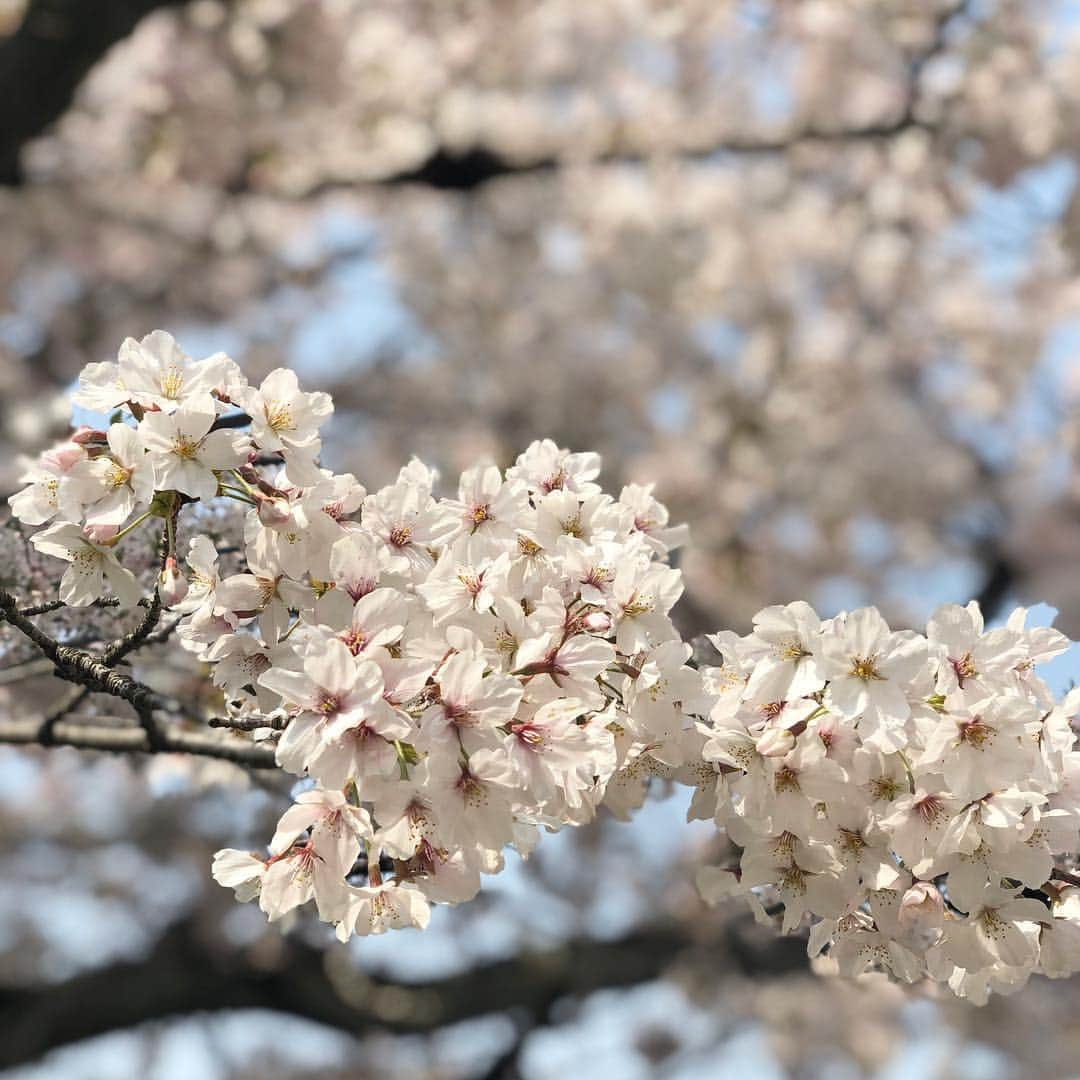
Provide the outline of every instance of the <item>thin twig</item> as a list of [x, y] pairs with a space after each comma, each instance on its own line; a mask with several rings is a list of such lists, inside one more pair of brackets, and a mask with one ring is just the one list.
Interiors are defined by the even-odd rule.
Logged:
[[116, 640], [106, 647], [101, 657], [102, 662], [108, 665], [114, 664], [143, 645], [156, 627], [161, 615], [162, 606], [158, 590], [156, 588], [149, 601], [145, 615], [137, 626], [131, 632]]
[[283, 730], [286, 724], [286, 718], [282, 716], [275, 716], [269, 717], [260, 716], [256, 717], [212, 717], [207, 722], [211, 728], [220, 728], [238, 731], [251, 731], [264, 728], [269, 728], [275, 730]]
[[[55, 600], [19, 609], [19, 615], [26, 617], [30, 617], [53, 612], [70, 606], [61, 600]], [[89, 604], [84, 606], [99, 608], [119, 607], [119, 600], [113, 597], [97, 598]]]

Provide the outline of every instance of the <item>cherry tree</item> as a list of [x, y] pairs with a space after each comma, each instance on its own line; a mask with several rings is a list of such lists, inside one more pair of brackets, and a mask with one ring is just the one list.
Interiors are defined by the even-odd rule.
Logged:
[[[0, 366], [0, 483], [25, 523], [0, 530], [2, 585], [39, 639], [6, 627], [0, 700], [11, 739], [123, 749], [122, 755], [9, 749], [1, 812], [18, 937], [3, 955], [22, 996], [0, 1007], [9, 1056], [195, 1008], [177, 987], [198, 985], [206, 1009], [259, 1005], [380, 1038], [487, 1016], [513, 1017], [505, 1076], [536, 1026], [569, 1024], [565, 1003], [596, 988], [654, 981], [764, 1028], [788, 1071], [806, 1073], [841, 1047], [869, 1072], [899, 1039], [909, 1003], [935, 994], [935, 1017], [1050, 1074], [1064, 1070], [1062, 1040], [1031, 1040], [1034, 1022], [1068, 1014], [1071, 985], [1032, 979], [1023, 994], [1001, 998], [1063, 947], [1062, 918], [1005, 931], [1011, 974], [955, 982], [965, 1001], [948, 1006], [952, 953], [985, 959], [984, 936], [944, 943], [965, 892], [995, 877], [1060, 917], [1070, 893], [1061, 763], [1008, 754], [1016, 738], [1069, 714], [1034, 682], [1003, 680], [1009, 665], [1050, 655], [1063, 642], [1007, 610], [1048, 597], [1075, 637], [1075, 381], [1067, 367], [1076, 301], [1076, 55], [1074, 23], [1063, 3], [805, 4], [399, 4], [18, 0], [0, 12], [0, 212], [5, 238]], [[506, 730], [490, 737], [532, 802], [507, 812], [527, 833], [562, 784], [581, 798], [550, 836], [524, 861], [506, 847], [506, 870], [424, 932], [363, 941], [355, 970], [328, 928], [297, 907], [257, 934], [262, 896], [232, 910], [232, 890], [204, 885], [214, 849], [254, 850], [280, 883], [315, 824], [283, 850], [274, 821], [317, 812], [276, 755], [295, 703], [262, 682], [262, 623], [284, 618], [286, 672], [303, 675], [306, 628], [328, 627], [361, 657], [420, 639], [415, 611], [447, 613], [431, 640], [460, 626], [445, 536], [433, 522], [394, 570], [364, 561], [408, 521], [422, 478], [400, 471], [414, 454], [443, 476], [429, 495], [447, 520], [487, 501], [517, 520], [510, 471], [532, 442], [602, 453], [604, 489], [647, 519], [653, 490], [692, 534], [665, 539], [686, 586], [653, 667], [639, 665], [612, 630], [583, 629], [631, 668], [573, 682], [587, 713], [547, 717], [561, 737], [627, 712], [611, 776], [598, 749], [581, 770], [562, 742], [559, 776]], [[911, 873], [918, 854], [894, 803], [1021, 775], [1014, 803], [946, 804], [958, 850], [891, 886], [913, 896], [903, 915], [848, 905], [877, 851]], [[372, 950], [432, 941], [450, 924], [463, 942], [484, 939], [489, 903], [521, 922], [518, 952], [414, 987], [370, 974]], [[221, 349], [241, 360], [251, 386], [177, 417], [138, 344], [115, 347], [162, 324], [201, 357]], [[290, 541], [252, 556], [235, 468], [257, 470], [261, 528], [312, 520], [332, 552], [340, 524], [368, 538], [316, 575], [332, 587], [309, 612], [292, 587], [309, 587], [306, 553]], [[391, 702], [342, 761], [315, 754], [303, 770], [347, 770], [381, 760], [402, 797], [400, 742], [411, 782], [434, 751], [405, 735], [449, 710], [425, 718]], [[116, 417], [90, 380], [76, 419], [102, 435], [40, 458], [41, 447], [67, 439], [72, 382], [87, 363], [124, 362], [148, 415]], [[533, 933], [567, 897], [581, 910], [614, 892], [639, 896], [643, 918], [597, 938], [583, 918], [566, 930], [582, 968]], [[838, 740], [803, 786], [849, 777], [852, 805], [807, 822], [794, 789], [769, 800], [834, 725]], [[49, 909], [60, 895], [99, 905], [86, 926], [110, 926], [104, 905], [122, 896], [137, 914], [123, 929], [61, 946]], [[291, 497], [328, 481], [307, 459], [351, 471], [368, 491], [337, 520]], [[290, 447], [253, 395], [287, 399], [290, 368], [309, 393], [326, 390]], [[639, 693], [657, 677], [702, 695], [678, 714], [682, 759], [634, 747], [652, 726], [674, 738], [668, 700]], [[524, 661], [485, 669], [521, 683], [524, 716], [552, 644], [531, 613]], [[784, 873], [806, 876], [814, 958], [798, 932], [782, 935]], [[794, 626], [813, 657], [791, 678], [767, 657]], [[376, 874], [387, 891], [431, 874], [384, 849]], [[626, 854], [657, 813], [672, 838], [662, 857]], [[371, 824], [342, 888], [365, 889], [368, 845], [385, 827], [372, 805]], [[542, 549], [555, 540], [571, 498], [524, 527]], [[766, 847], [775, 820], [802, 823], [788, 862]], [[693, 821], [674, 829], [669, 801], [641, 798], [675, 787], [692, 800]], [[742, 892], [768, 912], [759, 927], [736, 901], [703, 910], [691, 882], [712, 902]], [[674, 1042], [645, 1016], [640, 1051], [661, 1060]], [[323, 621], [342, 589], [368, 601], [354, 618]], [[873, 622], [882, 662], [846, 649]], [[185, 486], [172, 540], [163, 492]], [[237, 620], [228, 632], [204, 615], [210, 597]], [[805, 980], [869, 965], [891, 976]], [[156, 503], [153, 513], [113, 546], [104, 540]], [[498, 573], [481, 599], [508, 608]], [[110, 986], [141, 987], [127, 1014]], [[498, 908], [520, 872], [532, 891]], [[33, 546], [28, 538], [64, 522], [76, 527]], [[556, 589], [591, 571], [570, 561]], [[976, 597], [981, 615], [938, 602]], [[193, 459], [171, 451], [213, 437]], [[249, 713], [227, 696], [250, 685]], [[52, 518], [50, 477], [65, 494]]]
[[[599, 486], [600, 457], [536, 441], [507, 470], [481, 463], [461, 475], [456, 498], [436, 496], [437, 475], [415, 458], [391, 485], [369, 493], [356, 477], [320, 468], [320, 428], [334, 410], [328, 394], [301, 390], [294, 372], [278, 368], [255, 387], [224, 353], [193, 361], [166, 332], [157, 331], [82, 371], [74, 404], [112, 412], [107, 430], [84, 425], [27, 467], [25, 487], [10, 499], [36, 553], [66, 563], [56, 600], [0, 595], [3, 617], [80, 690], [38, 725], [0, 724], [0, 740], [188, 752], [276, 766], [303, 780], [263, 853], [225, 848], [214, 855], [213, 877], [275, 921], [310, 901], [341, 940], [429, 923], [431, 903], [463, 903], [503, 867], [507, 847], [527, 858], [542, 831], [583, 824], [603, 805], [624, 818], [645, 799], [649, 777], [664, 776], [694, 788], [689, 817], [715, 821], [736, 852], [728, 866], [702, 867], [698, 882], [708, 900], [744, 895], [760, 919], [790, 933], [809, 921], [811, 954], [827, 949], [845, 975], [880, 967], [905, 983], [931, 978], [976, 1001], [1021, 986], [1035, 972], [1059, 978], [1080, 969], [1080, 878], [1071, 870], [1080, 839], [1073, 723], [1080, 689], [1057, 703], [1036, 669], [1069, 645], [1057, 630], [1027, 628], [1024, 609], [988, 632], [977, 604], [939, 607], [922, 633], [892, 630], [874, 607], [822, 619], [803, 601], [761, 610], [746, 638], [727, 630], [710, 636], [720, 664], [696, 664], [669, 616], [682, 591], [681, 575], [665, 558], [685, 537], [647, 487], [627, 486], [616, 499]], [[120, 659], [168, 633], [209, 670], [222, 695], [222, 715], [201, 723], [245, 734], [216, 741], [145, 682], [116, 669]], [[37, 628], [34, 615], [98, 604], [145, 608], [135, 628], [100, 651], [64, 644]], [[60, 720], [87, 689], [126, 701], [138, 726], [107, 731]], [[244, 507], [234, 574], [205, 533], [189, 534], [218, 499]], [[145, 528], [159, 531], [156, 575], [147, 589], [120, 559], [124, 539]]]

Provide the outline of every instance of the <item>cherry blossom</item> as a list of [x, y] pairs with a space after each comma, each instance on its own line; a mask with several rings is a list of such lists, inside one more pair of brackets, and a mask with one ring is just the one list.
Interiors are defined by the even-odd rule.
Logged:
[[[942, 605], [921, 632], [892, 629], [875, 607], [822, 617], [802, 600], [761, 610], [745, 637], [726, 630], [709, 636], [714, 661], [699, 663], [670, 618], [684, 585], [667, 554], [686, 539], [647, 484], [626, 485], [617, 499], [600, 487], [600, 457], [536, 441], [505, 470], [484, 461], [466, 470], [447, 497], [435, 472], [415, 459], [378, 490], [321, 464], [321, 429], [334, 407], [326, 394], [302, 390], [294, 373], [276, 369], [255, 389], [227, 356], [192, 361], [167, 334], [155, 333], [84, 371], [75, 400], [120, 409], [106, 431], [83, 428], [28, 467], [11, 504], [38, 552], [68, 561], [59, 597], [73, 606], [94, 603], [107, 587], [127, 606], [144, 592], [118, 555], [128, 534], [152, 527], [161, 556], [146, 592], [174, 611], [180, 644], [206, 664], [222, 699], [223, 722], [272, 747], [278, 768], [301, 779], [263, 853], [224, 849], [213, 858], [213, 877], [275, 921], [310, 903], [341, 939], [427, 925], [432, 904], [466, 902], [512, 857], [528, 858], [541, 832], [582, 825], [602, 809], [626, 819], [657, 780], [690, 788], [689, 818], [714, 822], [731, 852], [727, 865], [703, 868], [698, 883], [709, 902], [738, 897], [783, 932], [809, 931], [808, 950], [850, 976], [875, 968], [904, 983], [933, 980], [976, 1002], [1043, 972], [1056, 978], [1080, 966], [1080, 904], [1069, 890], [1080, 844], [1080, 758], [1072, 725], [1080, 690], [1057, 702], [1038, 670], [1068, 645], [1061, 633], [1028, 625], [1024, 609], [988, 630], [977, 605]], [[233, 561], [204, 534], [178, 554], [176, 530], [197, 505], [226, 503], [243, 509], [243, 541]]]

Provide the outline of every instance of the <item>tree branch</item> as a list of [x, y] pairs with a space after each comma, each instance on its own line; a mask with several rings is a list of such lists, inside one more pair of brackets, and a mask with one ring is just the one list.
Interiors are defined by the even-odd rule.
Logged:
[[[112, 644], [101, 656], [58, 642], [36, 626], [19, 608], [15, 597], [0, 588], [0, 621], [6, 621], [32, 641], [51, 663], [53, 673], [78, 687], [78, 692], [63, 699], [53, 712], [42, 719], [0, 721], [0, 743], [58, 745], [116, 752], [176, 752], [220, 758], [255, 768], [275, 768], [273, 747], [244, 741], [223, 739], [201, 732], [191, 732], [159, 724], [154, 715], [155, 709], [168, 709], [173, 705], [148, 686], [109, 666], [149, 641], [162, 612], [158, 593], [148, 602], [146, 614], [135, 629]], [[77, 706], [89, 692], [105, 693], [128, 702], [135, 711], [141, 728], [116, 728], [59, 722], [68, 711]]]
[[0, 184], [13, 185], [21, 182], [20, 152], [25, 143], [45, 130], [67, 110], [82, 79], [111, 46], [129, 35], [141, 18], [153, 10], [176, 4], [179, 0], [96, 0], [92, 4], [81, 0], [31, 0], [17, 32], [0, 42]]
[[[157, 8], [177, 6], [182, 0], [98, 0], [92, 5], [73, 0], [32, 0], [19, 30], [0, 44], [0, 184], [20, 184], [19, 154], [24, 144], [41, 133], [68, 109], [80, 81], [111, 45], [127, 36], [144, 16]], [[685, 160], [701, 160], [724, 155], [754, 156], [782, 153], [809, 142], [849, 142], [890, 138], [910, 129], [934, 130], [934, 125], [918, 116], [918, 83], [925, 65], [946, 48], [948, 27], [956, 17], [967, 14], [967, 3], [960, 2], [944, 9], [938, 16], [931, 44], [911, 59], [905, 100], [897, 115], [850, 127], [827, 127], [813, 124], [771, 136], [729, 135], [704, 145], [679, 147], [672, 153]], [[568, 164], [558, 156], [510, 158], [491, 148], [477, 145], [462, 151], [439, 147], [416, 166], [369, 181], [380, 186], [420, 184], [441, 190], [472, 191], [499, 177], [548, 173]], [[640, 164], [651, 156], [646, 148], [613, 145], [590, 161], [600, 164]], [[356, 180], [330, 179], [301, 192], [303, 198], [313, 198], [330, 191], [359, 186]], [[243, 166], [228, 189], [235, 194], [252, 190], [250, 166]]]
[[807, 971], [805, 941], [788, 937], [762, 954], [737, 943], [747, 926], [735, 919], [710, 937], [695, 938], [686, 928], [671, 926], [638, 930], [616, 940], [578, 939], [546, 951], [528, 952], [424, 983], [396, 983], [354, 968], [338, 949], [326, 953], [296, 940], [286, 940], [273, 969], [245, 951], [208, 944], [191, 923], [181, 923], [165, 934], [146, 958], [95, 970], [58, 985], [0, 991], [0, 1068], [30, 1062], [52, 1048], [145, 1022], [202, 1011], [253, 1008], [298, 1015], [356, 1036], [375, 1030], [403, 1033], [429, 1032], [470, 1018], [518, 1010], [541, 1020], [555, 1001], [605, 988], [624, 987], [657, 979], [677, 965], [693, 967], [703, 980], [715, 981], [718, 971], [763, 977]]
[[38, 727], [38, 742], [44, 746], [51, 745], [54, 741], [55, 726], [67, 715], [81, 704], [90, 693], [87, 688], [75, 685], [67, 688], [67, 692], [61, 699], [46, 715]]
[[153, 715], [153, 710], [166, 704], [151, 688], [125, 674], [113, 670], [103, 658], [69, 645], [61, 644], [40, 629], [19, 611], [15, 597], [0, 588], [0, 620], [6, 621], [29, 638], [54, 665], [56, 674], [67, 681], [81, 685], [92, 691], [106, 693], [125, 700], [133, 707], [144, 729], [151, 748], [157, 749], [161, 743], [161, 735]]
[[174, 728], [168, 725], [159, 725], [159, 738], [153, 747], [144, 728], [140, 726], [112, 727], [87, 722], [58, 721], [51, 725], [48, 740], [42, 739], [42, 720], [35, 718], [28, 720], [0, 720], [0, 744], [51, 746], [65, 745], [81, 749], [125, 753], [179, 753], [215, 758], [258, 769], [276, 768], [274, 747], [241, 739], [225, 739], [206, 733]]
[[110, 665], [114, 664], [146, 643], [160, 619], [162, 608], [159, 592], [156, 588], [143, 618], [134, 629], [105, 648], [101, 658], [103, 663]]

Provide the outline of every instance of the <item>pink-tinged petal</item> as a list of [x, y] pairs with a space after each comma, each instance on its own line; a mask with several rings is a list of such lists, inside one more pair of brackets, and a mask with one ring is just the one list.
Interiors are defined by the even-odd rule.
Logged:
[[331, 638], [316, 652], [305, 659], [304, 667], [305, 672], [312, 682], [333, 694], [345, 697], [352, 689], [357, 679], [357, 668], [355, 660], [347, 646], [335, 638]]
[[287, 809], [279, 820], [277, 828], [269, 846], [270, 852], [276, 855], [288, 850], [297, 837], [327, 814], [328, 808], [324, 803], [297, 803]]
[[277, 694], [287, 702], [305, 708], [314, 708], [318, 700], [319, 688], [307, 674], [282, 668], [270, 668], [258, 677], [259, 684]]

